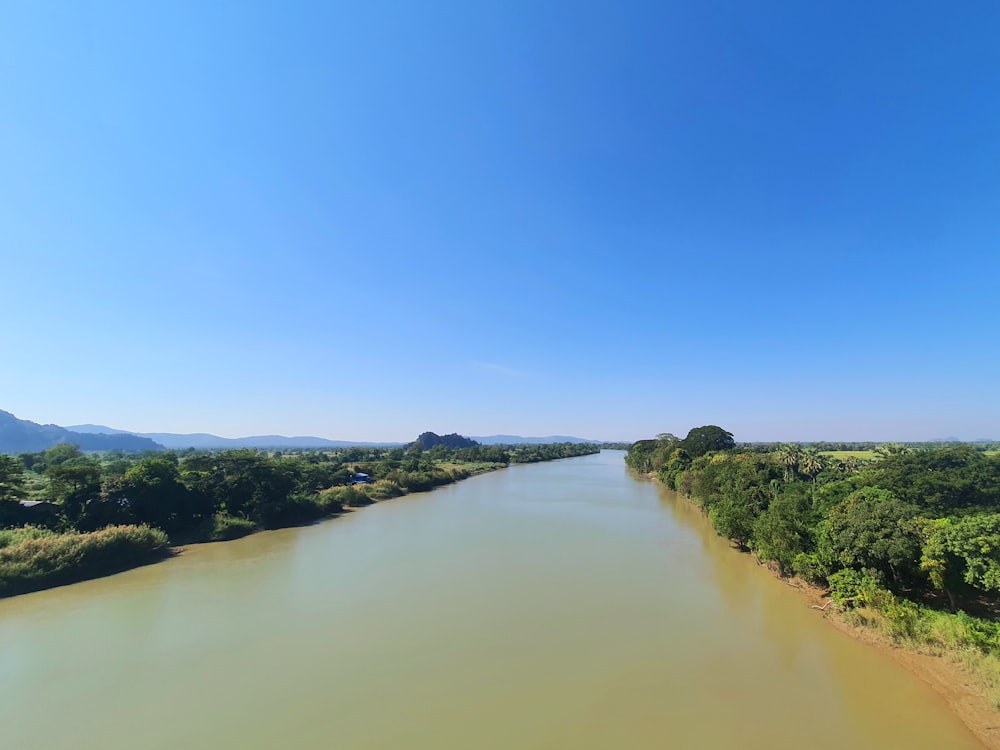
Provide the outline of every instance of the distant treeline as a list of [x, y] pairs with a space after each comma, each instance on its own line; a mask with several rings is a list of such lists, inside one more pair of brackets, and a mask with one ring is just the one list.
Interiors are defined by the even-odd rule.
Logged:
[[806, 447], [791, 444], [735, 445], [727, 431], [711, 426], [693, 429], [684, 440], [666, 434], [633, 444], [626, 459], [631, 468], [651, 473], [704, 508], [718, 533], [772, 565], [783, 575], [794, 574], [828, 588], [834, 601], [857, 620], [882, 627], [893, 637], [931, 648], [985, 654], [978, 667], [1000, 689], [1000, 509], [1000, 457], [972, 445], [948, 443], [915, 448], [900, 444], [814, 443]]
[[508, 446], [481, 446], [453, 449], [440, 445], [426, 451], [417, 443], [408, 449], [359, 447], [286, 453], [249, 450], [163, 452], [135, 455], [121, 453], [83, 454], [76, 445], [60, 444], [44, 451], [16, 456], [0, 455], [0, 531], [0, 566], [0, 595], [52, 585], [127, 567], [163, 554], [169, 544], [232, 539], [257, 530], [305, 523], [379, 500], [435, 487], [513, 463], [543, 461], [598, 452], [599, 445], [567, 444]]
[[805, 450], [814, 450], [818, 452], [863, 451], [874, 451], [886, 445], [898, 446], [915, 450], [951, 447], [962, 445], [968, 446], [979, 452], [991, 452], [1000, 450], [1000, 441], [986, 440], [980, 440], [973, 442], [966, 442], [951, 440], [941, 441], [897, 442], [890, 443], [869, 441], [821, 441], [788, 443], [772, 442], [757, 442], [739, 443], [739, 447], [761, 453], [770, 453], [781, 448], [786, 445], [791, 444]]

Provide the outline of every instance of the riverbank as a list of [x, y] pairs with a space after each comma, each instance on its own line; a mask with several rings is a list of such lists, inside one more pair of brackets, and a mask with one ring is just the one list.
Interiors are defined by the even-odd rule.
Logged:
[[[229, 496], [225, 494], [217, 512], [169, 534], [149, 523], [119, 523], [88, 532], [69, 531], [59, 532], [43, 527], [30, 525], [0, 530], [0, 599], [110, 575], [165, 559], [192, 545], [236, 540], [262, 531], [308, 525], [386, 500], [432, 489], [510, 466], [511, 454], [525, 463], [563, 459], [554, 448], [574, 456], [596, 451], [593, 446], [567, 446], [532, 446], [535, 452], [505, 454], [506, 462], [483, 460], [457, 461], [452, 454], [407, 471], [395, 468], [383, 478], [362, 483], [335, 486], [309, 494], [289, 492], [270, 512], [256, 512], [257, 520], [229, 513]], [[373, 472], [379, 468], [377, 462], [371, 460], [364, 466]], [[176, 484], [178, 493], [189, 494], [181, 484]], [[231, 491], [240, 491], [235, 484]]]
[[[774, 565], [761, 560], [751, 552], [733, 545], [732, 549], [770, 571], [776, 579], [795, 589], [802, 602], [840, 632], [863, 643], [895, 661], [936, 692], [944, 703], [969, 729], [984, 746], [994, 750], [1000, 750], [1000, 714], [993, 694], [997, 687], [986, 673], [978, 672], [959, 652], [930, 653], [927, 649], [895, 639], [878, 627], [879, 613], [863, 608], [846, 611], [839, 610], [830, 598], [828, 589], [813, 585], [798, 577], [783, 575]], [[708, 521], [704, 509], [696, 500], [670, 488], [653, 473], [641, 473], [694, 509]]]
[[353, 486], [331, 488], [318, 493], [315, 498], [300, 502], [293, 513], [284, 513], [281, 523], [267, 525], [257, 524], [244, 518], [215, 514], [193, 529], [170, 537], [161, 530], [144, 525], [116, 525], [90, 532], [58, 533], [42, 527], [28, 526], [0, 531], [0, 599], [111, 575], [171, 557], [191, 545], [231, 541], [260, 532], [309, 524], [336, 517], [343, 513], [385, 500], [431, 489], [501, 468], [502, 464], [478, 464], [469, 469], [458, 467], [441, 468], [412, 486], [383, 481]]
[[955, 654], [934, 654], [901, 644], [877, 629], [852, 621], [841, 611], [834, 609], [827, 591], [796, 578], [788, 579], [777, 576], [799, 592], [802, 598], [832, 626], [849, 636], [865, 643], [881, 653], [890, 657], [932, 688], [983, 744], [992, 750], [1000, 750], [1000, 716], [991, 694], [995, 688], [988, 680], [963, 664]]
[[84, 533], [56, 534], [47, 530], [31, 527], [0, 532], [0, 597], [12, 596], [108, 575], [157, 561], [171, 555], [166, 534], [159, 530], [144, 526], [112, 526], [94, 532]]

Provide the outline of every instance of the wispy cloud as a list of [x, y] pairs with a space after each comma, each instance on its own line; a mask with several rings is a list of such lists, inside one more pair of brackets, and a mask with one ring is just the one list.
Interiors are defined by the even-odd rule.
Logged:
[[496, 363], [477, 361], [475, 360], [470, 363], [473, 368], [489, 372], [506, 377], [523, 377], [528, 375], [528, 372]]

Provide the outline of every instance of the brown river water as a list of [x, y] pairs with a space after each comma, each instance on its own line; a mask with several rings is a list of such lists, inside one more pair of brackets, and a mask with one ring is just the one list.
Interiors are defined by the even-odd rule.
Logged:
[[716, 536], [698, 510], [671, 492], [627, 472], [621, 451], [506, 469], [426, 493], [395, 499], [314, 526], [269, 532], [228, 543], [192, 546], [174, 559], [106, 578], [0, 601], [0, 746], [1, 750], [236, 749], [440, 750], [642, 748], [736, 748], [740, 750], [982, 747], [932, 690], [888, 657], [834, 629], [794, 591]]

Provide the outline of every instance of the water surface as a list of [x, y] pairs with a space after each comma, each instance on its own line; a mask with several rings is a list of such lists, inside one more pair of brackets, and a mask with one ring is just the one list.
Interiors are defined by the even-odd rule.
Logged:
[[48, 750], [140, 750], [147, 748], [406, 750], [649, 748], [981, 748], [933, 691], [882, 654], [834, 630], [793, 591], [714, 536], [701, 514], [683, 499], [626, 472], [621, 451], [502, 470], [435, 491], [393, 500], [315, 526], [264, 533], [233, 542], [192, 547], [173, 560], [107, 578], [0, 601], [0, 747]]

